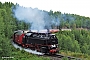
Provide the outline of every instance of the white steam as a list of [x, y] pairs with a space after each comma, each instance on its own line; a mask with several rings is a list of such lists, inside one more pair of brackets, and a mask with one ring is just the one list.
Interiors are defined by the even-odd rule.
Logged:
[[39, 52], [35, 51], [37, 50], [32, 50], [28, 48], [28, 49], [23, 48], [19, 46], [13, 42], [12, 41], [12, 45], [16, 48], [20, 48], [18, 49], [23, 50], [30, 53], [39, 55], [43, 55], [43, 53]]
[[[17, 7], [13, 9], [14, 14], [14, 18], [15, 16], [18, 20], [22, 21], [20, 20], [27, 22], [31, 24], [31, 25], [30, 29], [37, 30], [46, 29], [50, 29], [51, 28], [51, 24], [53, 24], [53, 22], [51, 21], [53, 21], [50, 17], [48, 13], [48, 12], [40, 10], [36, 8], [35, 9], [29, 8], [19, 6], [15, 6]], [[54, 21], [55, 25], [57, 21]], [[54, 20], [55, 20], [55, 19], [54, 18]]]

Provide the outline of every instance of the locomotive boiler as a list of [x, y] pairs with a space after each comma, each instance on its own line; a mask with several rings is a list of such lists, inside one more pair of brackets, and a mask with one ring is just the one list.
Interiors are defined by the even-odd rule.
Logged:
[[[50, 33], [52, 32], [38, 32], [36, 31], [37, 32], [33, 31], [35, 32], [31, 31], [26, 32], [28, 31], [19, 30], [17, 31], [15, 31], [13, 37], [13, 42], [14, 42], [19, 45], [25, 48], [29, 48], [33, 50], [35, 50], [42, 53], [47, 54], [55, 54], [59, 52], [58, 45], [58, 40], [56, 36], [55, 35], [55, 34]], [[53, 29], [53, 31], [54, 31], [54, 30]]]

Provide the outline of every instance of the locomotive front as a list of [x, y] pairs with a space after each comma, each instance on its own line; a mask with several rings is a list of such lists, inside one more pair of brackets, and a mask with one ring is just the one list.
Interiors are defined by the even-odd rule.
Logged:
[[58, 40], [56, 36], [54, 35], [56, 34], [50, 34], [50, 40], [49, 38], [50, 42], [50, 48], [49, 52], [50, 54], [54, 54], [59, 52], [58, 45]]

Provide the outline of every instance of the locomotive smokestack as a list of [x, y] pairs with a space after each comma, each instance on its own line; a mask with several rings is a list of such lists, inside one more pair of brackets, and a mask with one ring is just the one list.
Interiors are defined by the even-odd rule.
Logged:
[[50, 31], [51, 30], [47, 29], [47, 32], [50, 33]]

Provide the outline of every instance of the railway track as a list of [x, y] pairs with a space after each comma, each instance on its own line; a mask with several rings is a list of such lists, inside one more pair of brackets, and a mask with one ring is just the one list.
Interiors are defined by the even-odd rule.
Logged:
[[69, 60], [81, 60], [83, 59], [74, 57], [70, 56], [67, 56], [60, 54], [51, 55], [45, 54], [47, 55], [39, 55], [45, 57], [50, 57], [51, 60], [63, 60], [65, 58]]

